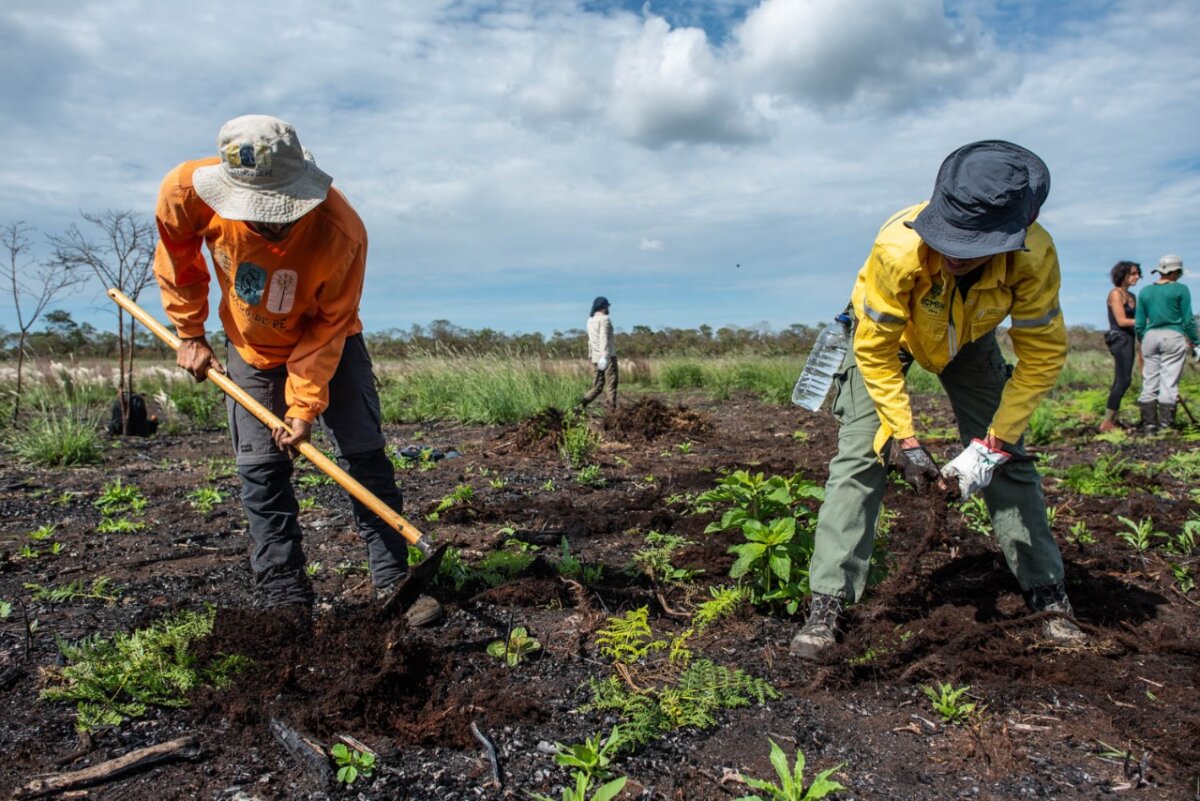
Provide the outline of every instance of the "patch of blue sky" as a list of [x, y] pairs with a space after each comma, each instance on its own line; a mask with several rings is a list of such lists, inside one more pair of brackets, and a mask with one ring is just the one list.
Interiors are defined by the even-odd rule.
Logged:
[[624, 11], [641, 15], [648, 9], [649, 13], [664, 18], [673, 28], [694, 27], [703, 29], [709, 41], [718, 46], [727, 39], [732, 29], [745, 18], [747, 12], [759, 4], [759, 0], [708, 0], [701, 2], [694, 0], [617, 0], [586, 0], [580, 4], [584, 10], [601, 13], [610, 13], [614, 11]]
[[1040, 2], [1036, 0], [943, 0], [947, 19], [978, 18], [992, 35], [1007, 49], [1023, 50], [1050, 39], [1075, 35], [1110, 13], [1117, 4], [1112, 0], [1073, 0], [1069, 2]]

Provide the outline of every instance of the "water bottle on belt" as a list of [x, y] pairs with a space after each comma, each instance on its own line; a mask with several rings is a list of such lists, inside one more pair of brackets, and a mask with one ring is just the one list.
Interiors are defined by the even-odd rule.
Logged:
[[821, 407], [829, 393], [835, 374], [839, 371], [850, 346], [851, 338], [851, 319], [848, 313], [844, 312], [835, 317], [819, 334], [802, 371], [793, 388], [792, 403], [810, 411], [816, 411]]

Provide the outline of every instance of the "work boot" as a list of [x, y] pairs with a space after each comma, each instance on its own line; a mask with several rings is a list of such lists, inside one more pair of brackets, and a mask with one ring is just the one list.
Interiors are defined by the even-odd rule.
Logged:
[[1172, 430], [1177, 428], [1176, 419], [1176, 412], [1177, 404], [1173, 403], [1158, 403], [1158, 425], [1160, 430], [1165, 431]]
[[1060, 583], [1034, 588], [1025, 594], [1027, 605], [1034, 611], [1045, 611], [1061, 613], [1063, 617], [1050, 617], [1043, 626], [1042, 634], [1045, 639], [1056, 645], [1066, 647], [1083, 645], [1088, 638], [1075, 622], [1073, 610], [1066, 593], [1065, 584]]
[[813, 593], [808, 616], [804, 625], [791, 641], [789, 650], [792, 655], [808, 661], [818, 661], [824, 653], [837, 644], [838, 624], [843, 608], [841, 599], [835, 596]]
[[1141, 413], [1141, 420], [1139, 426], [1143, 433], [1150, 434], [1156, 433], [1158, 426], [1158, 406], [1156, 402], [1152, 401], [1148, 402], [1139, 402], [1138, 406]]
[[[409, 627], [422, 627], [431, 625], [439, 620], [443, 614], [442, 605], [434, 598], [422, 593], [405, 612], [405, 619]], [[375, 602], [381, 607], [385, 605], [395, 591], [400, 585], [400, 581], [383, 588], [376, 588], [374, 592]]]

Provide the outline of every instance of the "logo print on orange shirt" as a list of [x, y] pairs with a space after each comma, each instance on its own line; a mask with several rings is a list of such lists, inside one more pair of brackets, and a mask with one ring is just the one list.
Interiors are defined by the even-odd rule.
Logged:
[[266, 302], [266, 310], [274, 313], [287, 314], [292, 310], [295, 300], [295, 295], [298, 282], [298, 275], [296, 271], [288, 269], [278, 269], [272, 274]]
[[266, 286], [267, 272], [263, 267], [249, 262], [241, 262], [238, 266], [234, 283], [236, 296], [250, 306], [258, 305], [262, 298], [263, 292]]

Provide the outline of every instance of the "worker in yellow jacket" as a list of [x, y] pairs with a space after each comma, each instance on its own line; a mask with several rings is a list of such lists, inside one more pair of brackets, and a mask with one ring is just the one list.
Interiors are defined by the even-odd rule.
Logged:
[[[1048, 527], [1040, 477], [1023, 450], [1023, 434], [1039, 401], [1053, 386], [1067, 358], [1067, 337], [1059, 305], [1060, 272], [1053, 240], [1035, 220], [1051, 184], [1047, 167], [1034, 153], [1011, 143], [993, 140], [972, 143], [953, 152], [941, 166], [931, 200], [898, 212], [883, 225], [852, 292], [854, 343], [836, 378], [833, 412], [840, 424], [838, 453], [831, 464], [810, 567], [811, 606], [807, 621], [791, 642], [793, 655], [817, 660], [835, 644], [844, 606], [861, 598], [865, 585], [889, 462], [919, 491], [951, 488], [963, 499], [982, 490], [999, 544], [1032, 609], [1058, 612], [1042, 629], [1050, 641], [1066, 645], [1083, 640], [1066, 593], [1061, 555]], [[938, 376], [951, 401], [965, 450], [940, 471], [918, 439], [904, 376], [913, 361]], [[1005, 318], [1018, 362], [1014, 370], [1005, 363], [994, 330]]]
[[[362, 220], [301, 144], [292, 125], [271, 116], [246, 115], [227, 122], [218, 134], [217, 157], [185, 162], [170, 170], [161, 186], [155, 215], [160, 238], [153, 264], [166, 312], [181, 339], [176, 362], [202, 382], [210, 369], [220, 370], [288, 424], [272, 432], [234, 401], [228, 400], [229, 425], [253, 547], [250, 562], [263, 606], [312, 605], [313, 595], [306, 573], [296, 499], [290, 482], [295, 446], [309, 439], [314, 425], [321, 424], [334, 446], [341, 466], [393, 509], [402, 510], [402, 500], [385, 447], [379, 401], [358, 315], [365, 270], [367, 235]], [[407, 571], [407, 544], [385, 522], [352, 497], [354, 517], [365, 544], [373, 583], [381, 597], [397, 584]], [[227, 365], [220, 365], [206, 337], [210, 277], [214, 271], [220, 291], [219, 315], [229, 347]], [[429, 623], [440, 614], [436, 602], [426, 597], [409, 609], [410, 623]], [[212, 273], [201, 247], [211, 252]]]

